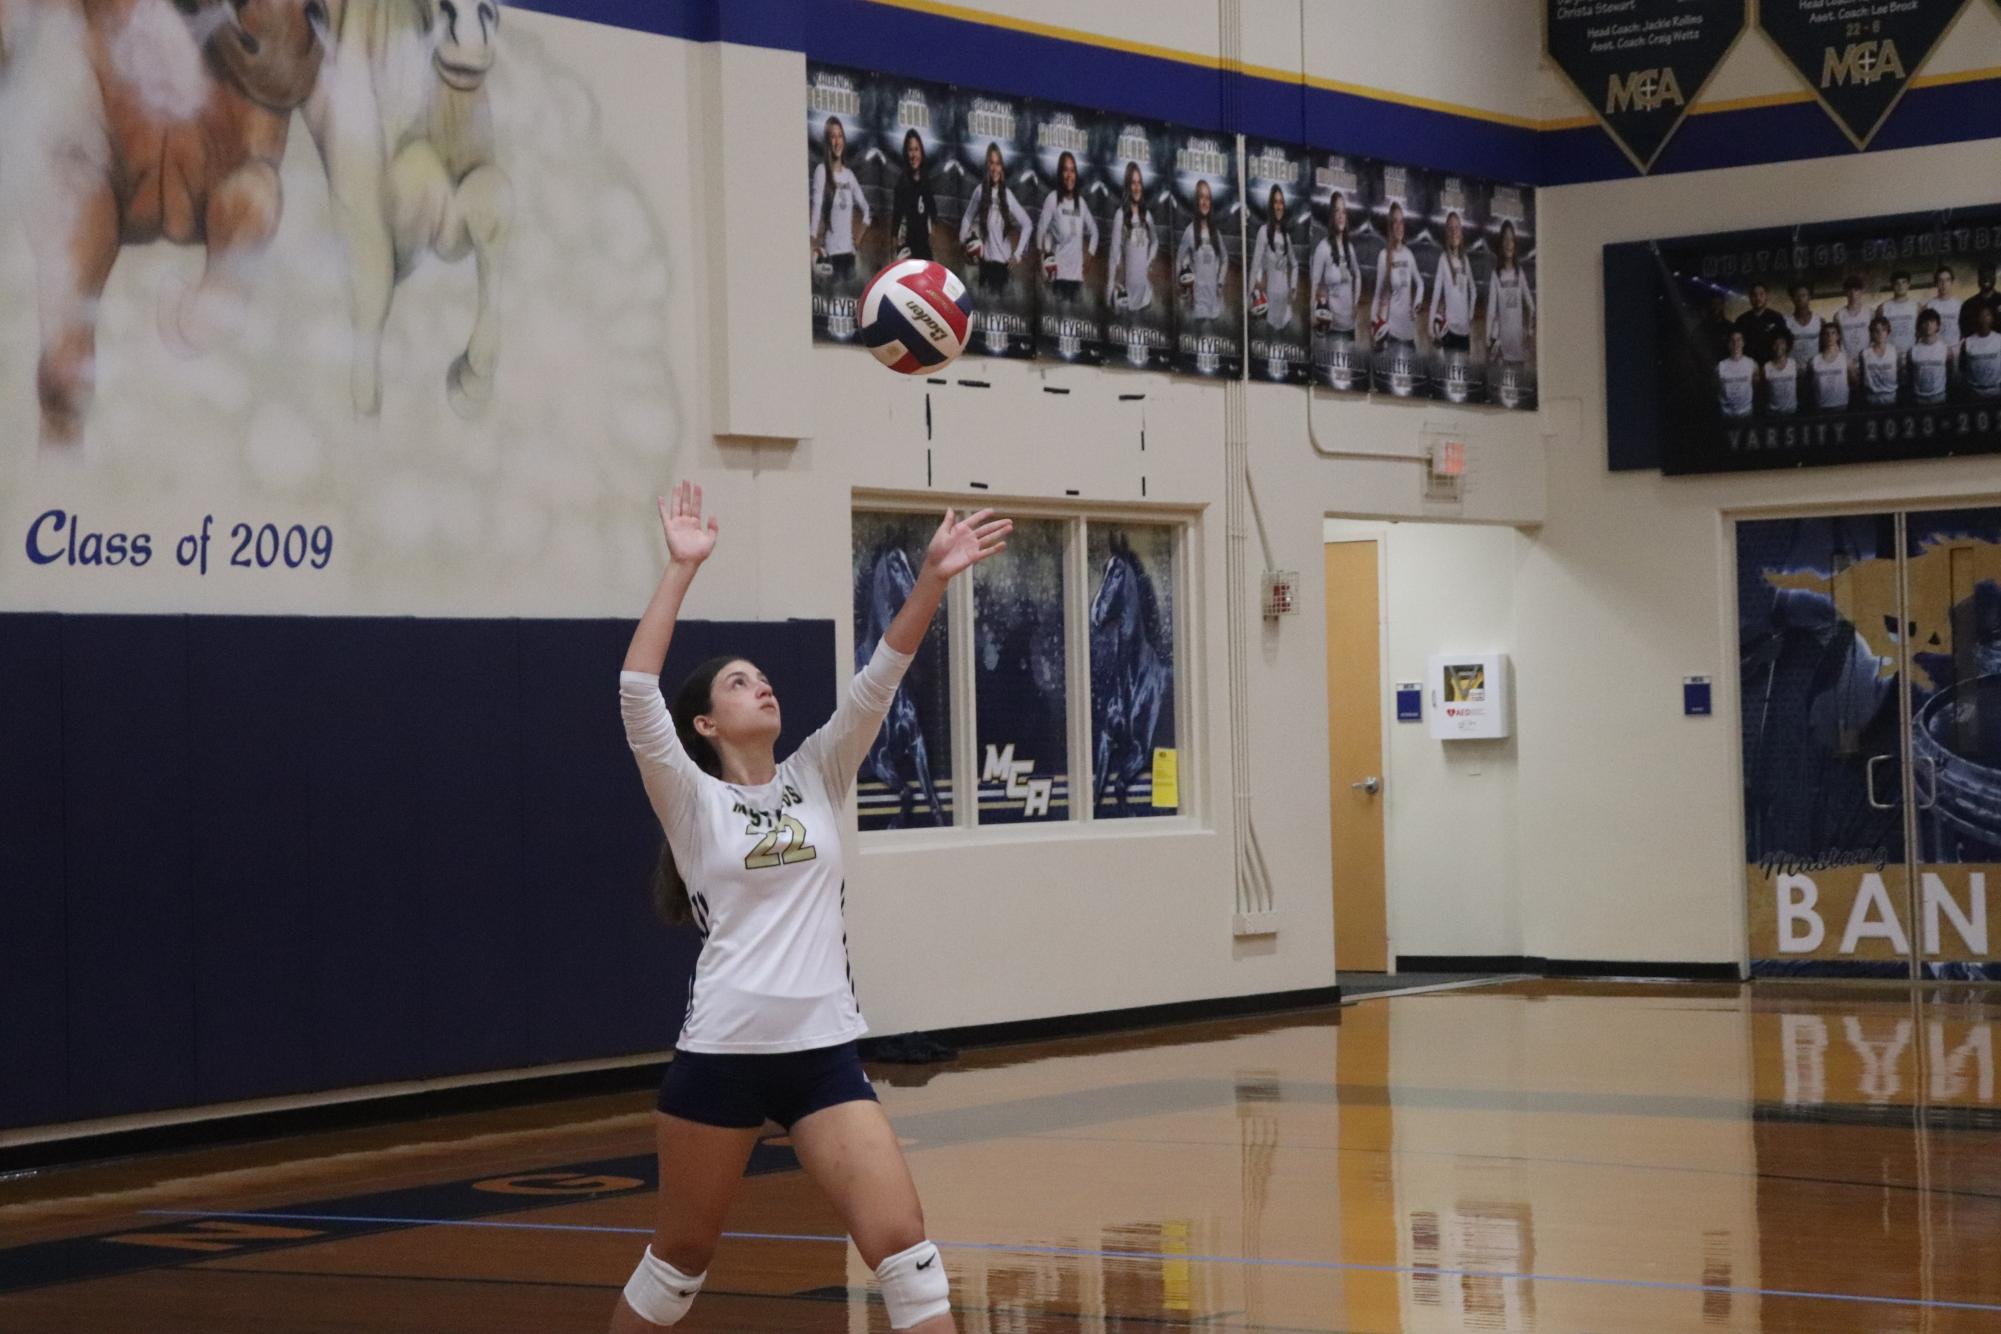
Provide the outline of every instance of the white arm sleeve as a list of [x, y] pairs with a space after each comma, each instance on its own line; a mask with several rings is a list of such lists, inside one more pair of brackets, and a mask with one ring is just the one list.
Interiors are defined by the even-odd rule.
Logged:
[[855, 176], [855, 184], [854, 197], [860, 212], [862, 226], [865, 230], [871, 223], [872, 219], [865, 192], [860, 183], [858, 176]]
[[1158, 229], [1149, 227], [1147, 233], [1148, 242], [1147, 249], [1147, 260], [1149, 267], [1159, 252]]
[[1032, 221], [1023, 207], [1011, 190], [1004, 192], [1004, 199], [1008, 211], [1015, 221], [1018, 231], [1018, 238], [1014, 251], [1013, 258], [1019, 260], [1024, 256], [1029, 246], [1032, 230]]
[[1099, 228], [1089, 207], [1083, 207], [1079, 213], [1087, 243], [1086, 254], [1096, 255], [1099, 242]]
[[1533, 327], [1535, 308], [1532, 288], [1524, 273], [1517, 285], [1523, 309], [1523, 319], [1525, 332], [1531, 331]]
[[1447, 261], [1442, 254], [1435, 267], [1430, 314], [1434, 321], [1440, 318], [1448, 277]]
[[973, 236], [977, 222], [977, 214], [975, 202], [978, 198], [978, 191], [966, 200], [959, 232], [959, 239], [962, 246]]
[[1058, 194], [1052, 191], [1044, 200], [1035, 230], [1035, 239], [1038, 250], [1047, 255], [1049, 248], [1049, 237], [1057, 216]]
[[798, 751], [801, 759], [815, 769], [836, 801], [844, 797], [860, 764], [875, 741], [901, 681], [914, 657], [897, 652], [885, 642], [879, 642], [868, 664], [852, 678], [846, 694], [827, 723], [807, 738]]
[[811, 171], [811, 185], [809, 215], [809, 240], [817, 241], [819, 237], [819, 220], [824, 198], [825, 179], [824, 168], [814, 167]]
[[685, 849], [701, 826], [696, 814], [702, 784], [709, 780], [683, 748], [660, 691], [658, 675], [623, 670], [619, 677], [621, 712], [628, 743], [635, 756], [650, 803], [670, 840]]
[[1267, 257], [1267, 229], [1261, 226], [1257, 228], [1251, 268], [1251, 284], [1254, 289], [1260, 289], [1264, 286], [1265, 268]]
[[1371, 303], [1372, 319], [1380, 320], [1386, 316], [1389, 297], [1390, 279], [1390, 253], [1386, 248], [1378, 257], [1375, 291]]
[[1108, 301], [1116, 293], [1121, 281], [1124, 256], [1124, 212], [1122, 209], [1115, 217], [1112, 235], [1112, 245], [1110, 253], [1110, 261], [1107, 266], [1107, 297]]
[[1331, 264], [1331, 252], [1324, 241], [1315, 247], [1311, 260], [1309, 272], [1309, 284], [1312, 290], [1312, 298], [1317, 301], [1322, 290]]

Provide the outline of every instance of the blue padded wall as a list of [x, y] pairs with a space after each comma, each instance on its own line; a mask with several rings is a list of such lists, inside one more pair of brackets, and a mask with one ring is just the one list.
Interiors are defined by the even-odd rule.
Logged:
[[[0, 1128], [662, 1050], [677, 1032], [700, 939], [653, 920], [646, 885], [660, 838], [620, 728], [615, 681], [631, 623], [590, 620], [62, 616], [0, 613], [0, 1014]], [[700, 659], [722, 651], [754, 658], [772, 677], [786, 708], [782, 755], [832, 712], [836, 681], [832, 622], [684, 623], [666, 669], [669, 688]]]

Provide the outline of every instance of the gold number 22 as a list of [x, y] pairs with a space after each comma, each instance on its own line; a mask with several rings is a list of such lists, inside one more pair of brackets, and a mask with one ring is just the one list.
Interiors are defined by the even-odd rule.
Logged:
[[[745, 858], [746, 869], [762, 869], [817, 859], [817, 850], [807, 843], [807, 831], [800, 822], [788, 815], [781, 817], [778, 826], [767, 833]], [[754, 827], [746, 833], [756, 833]]]

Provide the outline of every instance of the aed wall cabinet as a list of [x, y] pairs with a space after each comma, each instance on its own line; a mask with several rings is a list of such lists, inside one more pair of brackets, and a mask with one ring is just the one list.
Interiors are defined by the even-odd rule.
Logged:
[[1508, 659], [1504, 653], [1435, 654], [1428, 658], [1427, 686], [1430, 734], [1441, 741], [1502, 738], [1511, 735]]

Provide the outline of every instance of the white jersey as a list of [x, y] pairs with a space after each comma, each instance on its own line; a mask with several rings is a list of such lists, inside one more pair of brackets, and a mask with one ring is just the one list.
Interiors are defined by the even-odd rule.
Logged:
[[1800, 367], [1789, 358], [1766, 363], [1762, 368], [1767, 388], [1766, 409], [1772, 415], [1794, 415], [1799, 408], [1798, 391]]
[[1120, 292], [1124, 297], [1123, 309], [1135, 312], [1151, 305], [1150, 269], [1159, 248], [1156, 227], [1147, 219], [1127, 230], [1128, 207], [1121, 207], [1115, 215], [1110, 260], [1109, 294], [1116, 308]]
[[1894, 346], [1886, 346], [1880, 353], [1872, 346], [1864, 350], [1859, 360], [1864, 388], [1870, 403], [1879, 406], [1894, 404], [1897, 395], [1902, 356]]
[[1036, 231], [1037, 245], [1045, 260], [1054, 259], [1057, 281], [1082, 281], [1084, 258], [1097, 252], [1099, 239], [1098, 224], [1081, 196], [1065, 200], [1055, 191], [1044, 200]]
[[1924, 303], [1923, 309], [1933, 311], [1939, 315], [1941, 323], [1940, 338], [1949, 348], [1956, 350], [1962, 340], [1961, 321], [1961, 312], [1964, 302], [1962, 298], [1933, 296]]
[[1948, 366], [1951, 350], [1942, 338], [1929, 343], [1919, 342], [1913, 347], [1908, 358], [1911, 374], [1914, 400], [1924, 404], [1937, 404], [1945, 401], [1948, 381]]
[[1851, 359], [1858, 358], [1869, 344], [1869, 326], [1874, 314], [1867, 310], [1851, 311], [1845, 306], [1836, 311], [1833, 317], [1840, 332], [1843, 352]]
[[1844, 353], [1838, 350], [1830, 354], [1815, 354], [1810, 363], [1814, 383], [1816, 406], [1822, 411], [1846, 408], [1850, 400], [1850, 379], [1851, 363]]
[[1721, 360], [1717, 365], [1720, 405], [1725, 416], [1734, 418], [1749, 417], [1753, 407], [1756, 364], [1751, 358], [1740, 356]]
[[709, 1053], [774, 1053], [834, 1046], [854, 1039], [865, 1031], [849, 972], [843, 919], [845, 799], [857, 769], [875, 739], [911, 659], [880, 643], [868, 665], [854, 677], [834, 716], [779, 765], [772, 781], [758, 786], [734, 786], [702, 771], [681, 745], [653, 674], [622, 672], [620, 678], [621, 707], [627, 738], [689, 894], [703, 939], [678, 1048]]
[[1177, 271], [1188, 281], [1190, 306], [1185, 314], [1194, 319], [1218, 319], [1223, 313], [1222, 286], [1226, 268], [1221, 236], [1212, 226], [1203, 244], [1196, 244], [1194, 223], [1183, 230], [1179, 245]]
[[1290, 234], [1281, 228], [1275, 241], [1268, 226], [1258, 226], [1251, 270], [1252, 282], [1263, 289], [1266, 299], [1266, 323], [1271, 330], [1283, 329], [1289, 324], [1292, 313], [1291, 293], [1297, 279], [1297, 265]]
[[[977, 236], [982, 248], [981, 262], [999, 263], [1021, 258], [1028, 248], [1031, 235], [1031, 223], [1028, 215], [1011, 190], [1004, 187], [989, 193], [982, 184], [967, 199], [960, 230], [961, 245]], [[1011, 251], [1006, 240], [1006, 229], [1011, 218], [1017, 232], [1017, 240]], [[984, 195], [987, 201], [984, 210], [979, 206]]]
[[866, 227], [871, 219], [864, 193], [854, 172], [844, 164], [834, 174], [834, 188], [823, 239], [821, 227], [822, 212], [827, 206], [826, 194], [828, 173], [824, 163], [814, 168], [809, 213], [809, 239], [821, 245], [828, 256], [850, 255], [855, 252], [854, 214], [860, 212], [862, 225]]
[[1984, 399], [2001, 398], [2001, 333], [1976, 334], [1964, 339], [1961, 345], [1962, 372], [1967, 389], [1973, 396]]
[[1488, 302], [1488, 334], [1490, 342], [1498, 345], [1500, 359], [1509, 362], [1526, 361], [1526, 333], [1533, 326], [1534, 300], [1526, 277], [1519, 267], [1504, 270], [1497, 267], [1490, 279]]
[[1373, 310], [1375, 318], [1384, 322], [1385, 337], [1413, 344], [1417, 339], [1416, 311], [1422, 307], [1424, 283], [1414, 255], [1407, 246], [1392, 252], [1386, 248], [1379, 257]]
[[1433, 332], [1462, 337], [1470, 337], [1472, 321], [1477, 300], [1477, 286], [1469, 264], [1463, 257], [1456, 261], [1448, 254], [1441, 254], [1435, 269], [1430, 312]]
[[1313, 252], [1310, 279], [1315, 303], [1325, 302], [1330, 314], [1332, 331], [1352, 334], [1356, 327], [1360, 282], [1359, 268], [1351, 245], [1338, 261], [1330, 240], [1324, 236]]
[[1792, 340], [1792, 359], [1797, 367], [1804, 369], [1815, 356], [1820, 332], [1824, 322], [1819, 315], [1813, 314], [1804, 322], [1797, 320], [1789, 313], [1785, 318], [1785, 323]]
[[1890, 327], [1890, 343], [1900, 352], [1907, 352], [1914, 346], [1916, 339], [1916, 323], [1919, 310], [1918, 303], [1913, 299], [1907, 299], [1885, 301], [1879, 306], [1878, 313], [1888, 320]]

